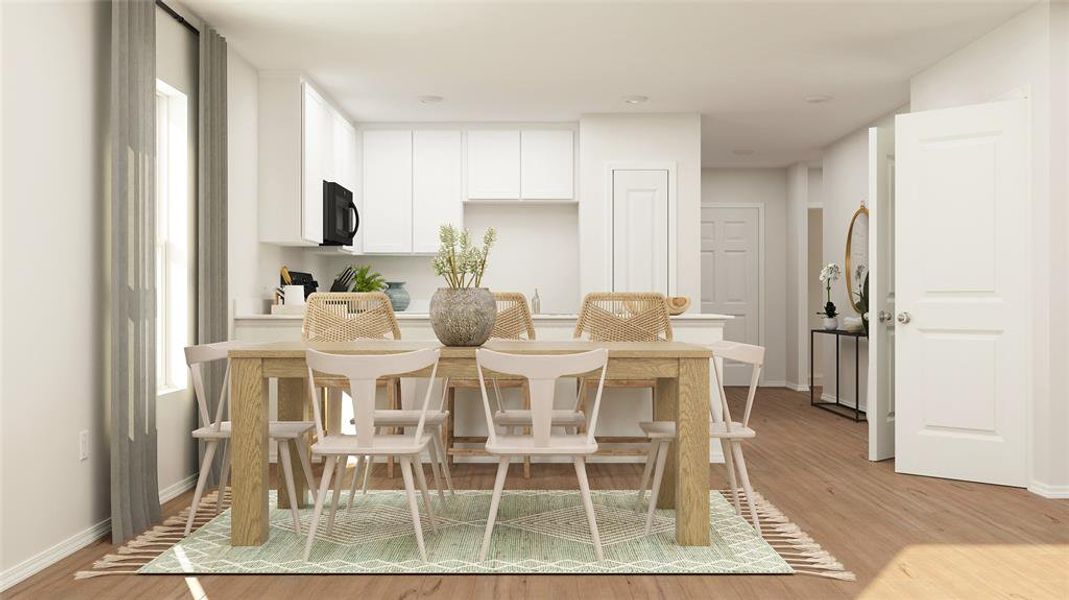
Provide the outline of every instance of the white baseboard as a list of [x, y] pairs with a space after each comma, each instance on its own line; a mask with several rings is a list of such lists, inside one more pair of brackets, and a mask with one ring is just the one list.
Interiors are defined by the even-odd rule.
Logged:
[[111, 530], [110, 517], [66, 539], [18, 564], [11, 567], [0, 573], [0, 591], [6, 590], [83, 548], [97, 541]]
[[785, 387], [793, 391], [800, 392], [808, 392], [809, 388], [808, 384], [797, 383], [793, 382], [786, 382]]
[[1069, 485], [1051, 485], [1036, 481], [1029, 482], [1027, 490], [1032, 493], [1045, 498], [1056, 499], [1069, 499]]
[[195, 487], [199, 474], [196, 472], [187, 477], [159, 491], [159, 497], [161, 505], [175, 498], [189, 490]]

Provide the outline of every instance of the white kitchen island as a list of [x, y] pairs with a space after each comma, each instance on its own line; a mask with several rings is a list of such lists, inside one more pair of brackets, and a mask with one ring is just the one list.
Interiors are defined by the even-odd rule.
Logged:
[[[631, 389], [606, 389], [598, 425], [598, 434], [609, 436], [642, 435], [637, 423], [652, 419], [651, 393], [647, 390]], [[233, 318], [231, 339], [254, 342], [288, 341], [299, 340], [303, 315], [240, 315]], [[733, 317], [727, 315], [694, 313], [671, 317], [674, 340], [707, 345], [722, 340], [726, 321]], [[457, 390], [454, 420], [455, 434], [459, 436], [485, 436], [485, 418], [477, 390]], [[573, 314], [538, 314], [533, 316], [538, 340], [571, 340], [578, 315]], [[397, 316], [403, 340], [436, 340], [427, 313], [397, 312]], [[414, 379], [402, 379], [402, 396], [406, 404], [413, 395], [425, 389], [426, 382]], [[643, 456], [596, 456], [592, 461], [613, 462], [642, 462]], [[723, 462], [719, 445], [711, 444], [710, 459], [715, 462]], [[515, 397], [506, 396], [506, 402], [519, 403], [518, 390], [503, 390], [504, 394], [513, 393]], [[457, 461], [493, 461], [488, 457], [457, 457]], [[275, 409], [276, 387], [273, 382], [270, 387], [272, 415]], [[565, 386], [574, 385], [569, 382], [561, 382], [560, 397], [567, 397]], [[343, 415], [348, 415], [352, 410], [345, 405]], [[718, 411], [719, 401], [714, 399], [712, 406]], [[715, 385], [709, 387], [715, 393]]]

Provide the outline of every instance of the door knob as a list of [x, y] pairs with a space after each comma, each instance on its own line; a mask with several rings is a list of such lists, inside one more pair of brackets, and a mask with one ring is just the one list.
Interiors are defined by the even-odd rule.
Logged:
[[888, 322], [892, 320], [893, 316], [890, 312], [882, 310], [878, 312], [878, 318], [879, 322], [884, 323]]
[[897, 320], [899, 323], [906, 324], [911, 321], [911, 317], [910, 313], [906, 312], [900, 312], [897, 316]]

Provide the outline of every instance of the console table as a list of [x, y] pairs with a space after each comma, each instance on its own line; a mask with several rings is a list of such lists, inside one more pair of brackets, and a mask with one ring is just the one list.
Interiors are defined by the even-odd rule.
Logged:
[[[810, 335], [810, 375], [809, 384], [811, 405], [833, 413], [846, 418], [852, 418], [856, 422], [860, 422], [865, 412], [859, 409], [860, 388], [859, 365], [859, 346], [861, 338], [867, 338], [867, 334], [863, 331], [853, 332], [840, 329], [831, 330], [819, 329], [812, 329]], [[835, 402], [819, 401], [815, 398], [813, 357], [814, 353], [814, 342], [816, 334], [835, 335]], [[855, 393], [853, 406], [840, 402], [840, 341], [841, 337], [854, 338], [855, 342]]]

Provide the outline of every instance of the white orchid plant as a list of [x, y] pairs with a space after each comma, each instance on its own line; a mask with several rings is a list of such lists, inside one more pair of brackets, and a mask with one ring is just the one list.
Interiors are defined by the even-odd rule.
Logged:
[[829, 318], [834, 318], [838, 314], [837, 309], [831, 298], [831, 290], [832, 282], [841, 278], [841, 269], [837, 263], [829, 263], [821, 269], [819, 277], [820, 281], [824, 283], [827, 295], [827, 301], [823, 311], [819, 313]]
[[466, 229], [459, 229], [451, 224], [444, 224], [439, 229], [440, 248], [432, 263], [435, 273], [445, 279], [450, 288], [457, 289], [480, 287], [486, 266], [488, 254], [496, 241], [496, 230], [491, 227], [486, 230], [482, 239], [482, 247], [472, 244], [470, 232]]

